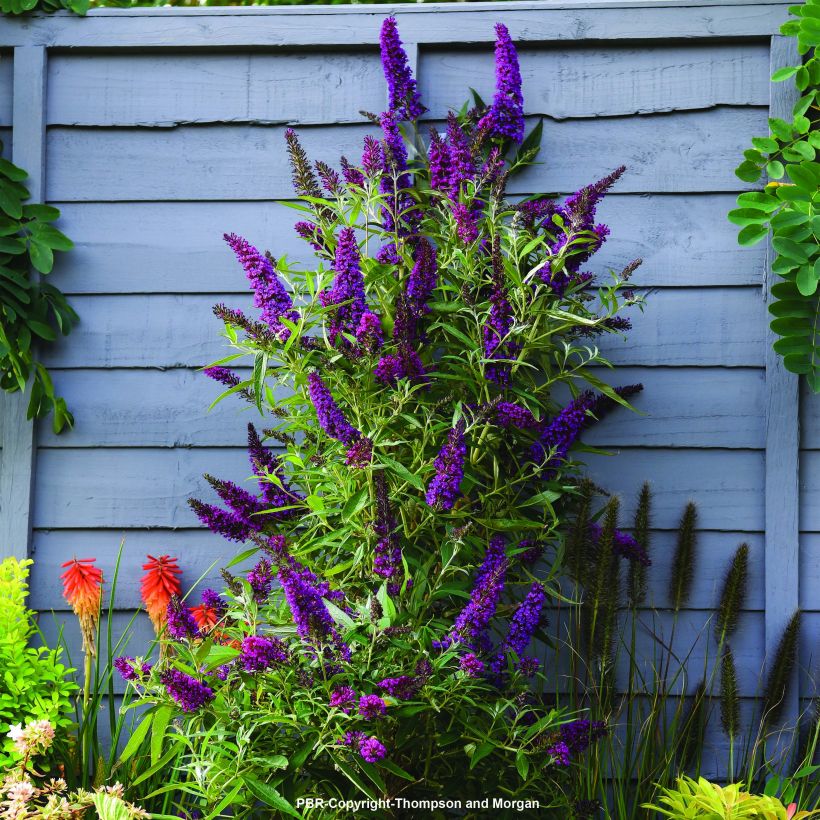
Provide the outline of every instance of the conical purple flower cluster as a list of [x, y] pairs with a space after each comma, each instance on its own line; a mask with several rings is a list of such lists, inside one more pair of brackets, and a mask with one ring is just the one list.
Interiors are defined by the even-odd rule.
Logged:
[[524, 125], [522, 83], [517, 52], [506, 26], [499, 23], [495, 25], [496, 35], [495, 55], [496, 73], [496, 91], [492, 105], [479, 123], [479, 129], [485, 130], [490, 136], [508, 138], [520, 143], [523, 139]]
[[253, 635], [244, 638], [241, 645], [241, 653], [238, 660], [243, 669], [248, 672], [259, 672], [287, 662], [288, 654], [285, 644], [277, 637], [269, 638]]
[[442, 511], [448, 511], [452, 509], [460, 493], [460, 485], [464, 475], [464, 463], [466, 455], [466, 446], [464, 438], [465, 425], [462, 418], [448, 433], [447, 441], [440, 451], [434, 462], [435, 474], [428, 487], [425, 497], [427, 504]]
[[325, 605], [321, 588], [314, 585], [299, 569], [304, 569], [294, 560], [293, 565], [286, 563], [280, 565], [278, 575], [279, 581], [290, 609], [297, 633], [305, 641], [317, 644], [332, 644], [343, 659], [350, 659], [350, 650], [341, 639], [333, 619]]
[[[490, 297], [491, 305], [488, 318], [482, 329], [485, 358], [490, 360], [511, 359], [518, 353], [519, 346], [506, 339], [513, 325], [512, 308], [508, 300], [505, 275], [498, 237], [493, 242], [492, 257], [492, 283]], [[501, 385], [508, 384], [512, 364], [505, 361], [485, 364], [485, 375], [487, 379]]]
[[[572, 238], [583, 232], [592, 232], [593, 236], [570, 252], [564, 260], [563, 269], [554, 272], [551, 265], [546, 265], [539, 274], [543, 281], [549, 284], [556, 295], [562, 296], [569, 285], [580, 280], [588, 279], [589, 275], [579, 274], [580, 267], [600, 248], [609, 233], [609, 228], [603, 224], [595, 224], [594, 220], [598, 203], [625, 171], [625, 167], [621, 166], [607, 176], [596, 182], [581, 189], [568, 198], [563, 205], [549, 208], [547, 215], [559, 214], [564, 223], [564, 229], [550, 245], [550, 253], [557, 256]], [[551, 222], [546, 226], [548, 231], [556, 230]]]
[[248, 582], [252, 589], [254, 600], [258, 602], [264, 602], [268, 597], [272, 589], [273, 575], [271, 564], [265, 558], [261, 558], [257, 563], [249, 572], [247, 576]]
[[[515, 654], [520, 668], [522, 663], [527, 660], [526, 651], [540, 622], [543, 608], [546, 600], [546, 590], [540, 582], [534, 582], [527, 595], [517, 608], [511, 620], [507, 635], [497, 656], [494, 660], [492, 665], [494, 673], [499, 674], [504, 668], [507, 653], [511, 652]], [[532, 664], [525, 664], [524, 669], [531, 668]]]
[[188, 499], [189, 505], [202, 523], [211, 531], [222, 536], [227, 539], [241, 543], [248, 539], [252, 531], [248, 523], [235, 514], [195, 499]]
[[233, 371], [228, 368], [219, 366], [214, 366], [203, 369], [203, 371], [209, 378], [230, 388], [236, 386], [241, 383], [240, 379]]
[[530, 410], [522, 405], [508, 401], [499, 401], [493, 408], [494, 416], [496, 424], [503, 428], [534, 429], [538, 426], [538, 422]]
[[457, 641], [476, 652], [488, 652], [492, 646], [488, 633], [489, 624], [494, 615], [504, 587], [507, 569], [509, 563], [505, 553], [505, 543], [502, 536], [495, 535], [490, 540], [483, 563], [476, 575], [469, 602], [456, 619], [453, 630], [446, 643]]
[[392, 586], [398, 586], [398, 581], [403, 573], [401, 542], [397, 529], [397, 523], [391, 507], [386, 479], [383, 471], [378, 471], [372, 476], [375, 485], [376, 505], [376, 519], [373, 527], [378, 537], [374, 553], [373, 571], [377, 575], [392, 582]]
[[273, 520], [274, 516], [267, 514], [260, 514], [266, 507], [257, 497], [232, 482], [216, 478], [206, 473], [205, 478], [218, 494], [222, 501], [226, 503], [234, 514], [248, 525], [249, 529], [258, 531], [267, 523]]
[[175, 640], [192, 640], [202, 637], [190, 608], [180, 600], [178, 596], [172, 595], [167, 606], [167, 629], [169, 636]]
[[587, 412], [595, 402], [595, 394], [591, 391], [585, 391], [560, 411], [547, 425], [538, 440], [533, 444], [530, 452], [533, 460], [540, 462], [547, 458], [545, 467], [549, 468], [565, 460], [569, 450], [587, 424]]
[[427, 303], [436, 287], [438, 274], [436, 249], [426, 238], [422, 237], [418, 241], [414, 250], [414, 265], [407, 281], [406, 292], [408, 299], [418, 315], [428, 311]]
[[[278, 458], [267, 448], [263, 444], [253, 424], [248, 422], [248, 455], [251, 467], [258, 479], [258, 483], [267, 509], [293, 507], [293, 509], [284, 509], [271, 515], [278, 520], [287, 520], [299, 515], [299, 509], [295, 508], [303, 501], [302, 496], [291, 488], [285, 477], [283, 466]], [[268, 476], [276, 477], [277, 482], [271, 481]]]
[[364, 280], [360, 267], [360, 256], [354, 229], [346, 227], [339, 233], [334, 262], [335, 276], [331, 290], [319, 292], [319, 300], [324, 307], [336, 306], [331, 316], [328, 334], [332, 344], [336, 345], [340, 341], [345, 341], [341, 337], [343, 333], [355, 336], [364, 314], [369, 312], [365, 295]]
[[215, 696], [213, 689], [192, 677], [173, 668], [169, 668], [160, 673], [160, 682], [164, 685], [169, 696], [186, 712], [192, 712], [197, 710], [213, 700]]
[[329, 390], [317, 372], [308, 373], [308, 391], [316, 412], [320, 426], [327, 435], [349, 446], [360, 437], [362, 433], [348, 423]]
[[262, 312], [262, 318], [281, 342], [290, 336], [290, 331], [281, 321], [283, 317], [292, 322], [298, 321], [298, 314], [294, 308], [291, 297], [280, 281], [269, 260], [243, 238], [235, 234], [225, 234], [224, 239], [233, 250], [244, 269], [254, 291], [254, 303]]
[[380, 47], [382, 64], [389, 91], [389, 109], [401, 118], [407, 120], [415, 120], [427, 110], [421, 103], [414, 77], [400, 39], [395, 17], [391, 16], [384, 20], [380, 34]]

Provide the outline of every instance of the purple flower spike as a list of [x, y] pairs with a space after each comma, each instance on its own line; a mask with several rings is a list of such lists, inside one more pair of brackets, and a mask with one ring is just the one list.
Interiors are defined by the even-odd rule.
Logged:
[[483, 563], [476, 575], [470, 599], [455, 621], [453, 630], [448, 639], [442, 643], [447, 644], [458, 641], [476, 652], [485, 652], [490, 650], [491, 644], [488, 634], [488, 628], [503, 591], [508, 565], [503, 537], [496, 535], [491, 538]]
[[[291, 488], [286, 479], [283, 468], [278, 458], [264, 446], [253, 424], [248, 422], [248, 455], [251, 467], [257, 478], [264, 502], [267, 508], [272, 509], [287, 507], [294, 507], [303, 500], [302, 496]], [[289, 519], [299, 514], [299, 510], [295, 508], [281, 511], [273, 514], [276, 519], [281, 520]], [[275, 476], [276, 482], [269, 480], [267, 476]]]
[[139, 679], [139, 674], [134, 667], [135, 659], [129, 656], [116, 657], [113, 663], [114, 666], [119, 673], [123, 680], [132, 682]]
[[590, 744], [598, 740], [607, 734], [607, 729], [605, 723], [598, 721], [590, 721], [586, 719], [580, 719], [560, 726], [560, 738], [550, 747], [545, 750], [554, 758], [557, 765], [568, 766], [573, 756], [579, 755], [586, 751]]
[[308, 386], [310, 398], [315, 408], [320, 425], [327, 435], [349, 446], [361, 436], [361, 432], [348, 423], [329, 390], [316, 372], [310, 372], [308, 376]]
[[217, 382], [222, 384], [227, 387], [231, 388], [237, 386], [241, 381], [239, 377], [229, 368], [218, 366], [214, 366], [203, 369], [205, 375]]
[[471, 147], [467, 137], [460, 126], [455, 114], [449, 112], [448, 119], [447, 141], [449, 146], [450, 169], [449, 184], [450, 195], [454, 199], [458, 199], [462, 184], [474, 178], [476, 170]]
[[384, 759], [387, 753], [385, 746], [375, 737], [370, 737], [361, 741], [359, 748], [360, 753], [363, 759], [369, 763], [376, 763], [380, 760]]
[[[501, 650], [493, 662], [492, 666], [494, 674], [499, 674], [505, 665], [507, 652], [512, 652], [516, 655], [521, 669], [521, 664], [526, 658], [525, 653], [540, 622], [543, 608], [546, 598], [546, 591], [541, 583], [534, 582], [527, 595], [518, 607], [511, 620], [508, 632], [503, 644]], [[532, 666], [531, 661], [527, 660], [524, 668], [525, 674]]]
[[188, 503], [202, 523], [214, 533], [221, 535], [227, 539], [241, 543], [248, 539], [252, 530], [248, 523], [232, 513], [220, 509], [212, 505], [204, 503], [196, 499], [189, 499]]
[[383, 471], [379, 471], [372, 476], [375, 485], [376, 507], [376, 519], [374, 523], [374, 529], [379, 538], [374, 551], [373, 571], [377, 576], [396, 582], [403, 576], [402, 552], [400, 539], [397, 529], [397, 523], [391, 507], [387, 482]]
[[167, 608], [167, 630], [170, 637], [177, 641], [198, 639], [202, 636], [190, 608], [182, 602], [178, 596], [174, 595], [170, 598]]
[[284, 643], [279, 638], [269, 638], [252, 635], [244, 638], [241, 647], [241, 653], [238, 659], [244, 670], [248, 672], [261, 672], [280, 664], [286, 663], [288, 659], [288, 654]]
[[290, 331], [281, 321], [283, 317], [292, 322], [298, 321], [298, 314], [294, 308], [291, 297], [282, 284], [269, 260], [243, 238], [235, 234], [225, 234], [224, 239], [233, 250], [244, 269], [254, 291], [254, 304], [261, 309], [262, 317], [280, 341], [284, 341], [290, 336]]
[[451, 192], [451, 166], [450, 147], [439, 135], [435, 128], [431, 128], [431, 137], [428, 152], [431, 188], [449, 196]]
[[264, 602], [268, 597], [271, 591], [273, 578], [272, 568], [270, 562], [263, 557], [251, 570], [246, 577], [253, 592], [253, 597], [256, 602]]
[[460, 667], [470, 678], [479, 678], [484, 672], [485, 667], [484, 662], [473, 653], [468, 653], [460, 659]]
[[494, 406], [495, 422], [502, 428], [534, 429], [538, 426], [538, 422], [530, 410], [523, 406], [513, 402], [505, 401], [500, 401]]
[[332, 691], [329, 701], [329, 706], [341, 709], [344, 712], [349, 714], [350, 710], [349, 704], [356, 700], [357, 696], [355, 690], [348, 686], [343, 686]]
[[411, 700], [418, 692], [421, 686], [421, 682], [418, 677], [407, 675], [403, 675], [393, 678], [386, 678], [379, 682], [378, 686], [392, 696], [400, 700]]
[[355, 469], [363, 469], [370, 465], [372, 461], [372, 455], [373, 443], [371, 439], [365, 436], [362, 436], [351, 444], [346, 453], [345, 460], [346, 465]]
[[464, 462], [466, 455], [466, 445], [464, 439], [465, 424], [462, 418], [449, 432], [447, 441], [434, 461], [434, 465], [436, 472], [428, 487], [425, 498], [428, 505], [437, 509], [445, 511], [451, 510], [460, 494], [460, 487], [464, 474]]
[[477, 214], [468, 205], [461, 203], [454, 203], [451, 209], [456, 224], [457, 234], [463, 243], [467, 245], [475, 241], [478, 237], [479, 232], [477, 221]]
[[382, 149], [380, 142], [373, 137], [369, 135], [364, 137], [364, 144], [362, 156], [362, 167], [366, 175], [371, 178], [382, 171], [384, 167], [384, 159]]
[[402, 46], [395, 17], [391, 16], [384, 20], [381, 28], [380, 37], [381, 59], [386, 80], [388, 85], [390, 110], [396, 112], [402, 119], [414, 120], [427, 110], [420, 101], [415, 80], [408, 62], [407, 55]]
[[368, 310], [365, 294], [364, 281], [360, 268], [360, 256], [355, 234], [353, 228], [345, 228], [339, 233], [334, 262], [335, 277], [330, 291], [321, 291], [318, 298], [324, 307], [337, 306], [330, 316], [329, 335], [332, 345], [344, 340], [340, 338], [343, 333], [355, 335], [362, 317]]
[[495, 27], [497, 37], [495, 48], [496, 78], [496, 91], [492, 105], [479, 123], [479, 128], [487, 131], [491, 136], [511, 139], [519, 143], [523, 140], [524, 128], [522, 82], [517, 53], [506, 26], [499, 23]]
[[351, 165], [347, 158], [343, 156], [340, 162], [342, 169], [342, 173], [347, 185], [364, 187], [366, 183], [365, 177], [362, 171]]
[[180, 705], [183, 711], [188, 712], [196, 711], [214, 699], [215, 695], [213, 689], [190, 676], [175, 669], [167, 669], [160, 674], [160, 682], [164, 685], [169, 696]]
[[408, 278], [406, 289], [407, 297], [417, 314], [428, 312], [427, 303], [436, 287], [438, 274], [436, 250], [426, 238], [421, 238], [414, 251], [414, 265]]
[[346, 660], [350, 658], [350, 649], [341, 640], [332, 617], [326, 607], [323, 598], [328, 597], [327, 585], [317, 583], [318, 579], [293, 560], [289, 563], [283, 563], [279, 569], [278, 578], [293, 618], [299, 636], [306, 642], [328, 643], [333, 645], [341, 657]]
[[321, 239], [320, 230], [318, 226], [312, 222], [308, 221], [299, 221], [294, 224], [294, 229], [301, 238], [308, 242], [315, 251], [320, 252], [325, 249]]
[[360, 698], [358, 706], [358, 711], [361, 716], [367, 720], [374, 720], [384, 716], [386, 713], [386, 703], [377, 695], [365, 695]]

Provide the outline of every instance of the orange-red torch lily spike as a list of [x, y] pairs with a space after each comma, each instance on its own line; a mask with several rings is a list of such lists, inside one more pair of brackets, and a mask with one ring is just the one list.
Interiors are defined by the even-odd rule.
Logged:
[[181, 586], [179, 578], [182, 572], [177, 563], [177, 559], [167, 555], [155, 557], [148, 554], [147, 561], [142, 567], [145, 572], [141, 584], [141, 594], [144, 605], [157, 634], [161, 633], [166, 621], [168, 604], [172, 596], [181, 594]]
[[65, 571], [61, 576], [65, 600], [70, 604], [80, 623], [84, 651], [92, 656], [96, 654], [95, 636], [101, 608], [103, 576], [102, 570], [95, 566], [95, 559], [78, 559], [74, 558], [62, 564]]

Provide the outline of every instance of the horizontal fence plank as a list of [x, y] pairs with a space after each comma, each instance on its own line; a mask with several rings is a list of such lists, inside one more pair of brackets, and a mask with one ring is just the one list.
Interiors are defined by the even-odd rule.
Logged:
[[[213, 500], [213, 494], [201, 477], [205, 471], [240, 483], [246, 480], [250, 471], [244, 449], [160, 449], [139, 448], [127, 450], [109, 449], [41, 449], [34, 508], [34, 526], [41, 529], [86, 528], [197, 527], [198, 521], [185, 502], [191, 496]], [[613, 492], [624, 494], [624, 521], [631, 521], [633, 497], [644, 481], [651, 480], [655, 496], [654, 526], [665, 529], [676, 528], [685, 504], [691, 499], [699, 505], [701, 528], [734, 532], [762, 532], [762, 512], [760, 502], [763, 462], [762, 454], [756, 451], [708, 450], [629, 450], [621, 447], [618, 457], [580, 454], [594, 480]]]
[[[224, 297], [218, 295], [94, 296], [74, 296], [71, 302], [83, 319], [71, 335], [57, 346], [44, 351], [44, 362], [56, 368], [118, 367], [201, 367], [228, 354], [227, 342], [219, 335], [223, 325], [211, 315], [211, 307]], [[636, 307], [629, 313], [635, 328], [624, 336], [611, 334], [599, 341], [602, 352], [613, 362], [624, 365], [760, 366], [763, 354], [764, 313], [757, 288], [713, 288], [707, 300], [697, 289], [667, 289], [652, 293], [643, 314]], [[248, 296], [226, 298], [229, 306], [247, 309], [251, 303]]]
[[[229, 397], [208, 411], [209, 404], [225, 389], [197, 370], [179, 369], [164, 371], [140, 369], [66, 370], [57, 376], [59, 391], [75, 414], [74, 428], [56, 436], [47, 423], [42, 425], [37, 438], [41, 447], [107, 447], [240, 446], [244, 443], [246, 421], [261, 422], [257, 411], [239, 397]], [[763, 448], [762, 394], [764, 375], [762, 370], [691, 368], [620, 368], [597, 372], [600, 377], [616, 385], [643, 382], [645, 390], [632, 401], [640, 413], [617, 410], [584, 434], [584, 441], [599, 446], [655, 446]], [[250, 378], [250, 370], [243, 370], [243, 378]], [[559, 393], [561, 402], [569, 396]]]
[[[221, 238], [224, 232], [233, 231], [280, 257], [286, 254], [292, 262], [311, 267], [317, 264], [309, 246], [294, 233], [292, 226], [301, 216], [283, 204], [264, 202], [224, 202], [58, 203], [62, 213], [59, 225], [74, 240], [76, 248], [61, 259], [54, 280], [67, 293], [246, 292], [247, 281]], [[633, 196], [614, 193], [605, 198], [598, 210], [598, 218], [610, 226], [612, 234], [588, 267], [605, 279], [607, 269], [621, 270], [634, 258], [645, 260], [631, 280], [637, 286], [713, 286], [761, 283], [765, 262], [765, 246], [738, 247], [735, 228], [724, 216], [735, 204], [731, 194]]]
[[[707, 108], [718, 105], [769, 105], [769, 57], [767, 43], [681, 43], [673, 41], [641, 48], [612, 44], [605, 47], [551, 48], [519, 48], [525, 112], [557, 118], [616, 116]], [[458, 110], [463, 102], [465, 77], [486, 102], [492, 100], [495, 86], [494, 64], [485, 48], [468, 50], [449, 47], [421, 49], [419, 79], [422, 100], [430, 110], [428, 117], [446, 117], [448, 109]]]
[[0, 50], [0, 126], [10, 126], [12, 122], [13, 94], [13, 52], [9, 51]]
[[92, 13], [78, 21], [65, 14], [27, 20], [0, 19], [0, 45], [43, 45], [58, 47], [231, 47], [251, 45], [260, 47], [343, 46], [377, 43], [380, 22], [391, 13], [399, 16], [402, 35], [407, 42], [449, 43], [455, 30], [461, 43], [493, 42], [493, 23], [502, 18], [516, 40], [534, 42], [573, 40], [657, 39], [674, 34], [677, 38], [762, 37], [776, 33], [787, 18], [786, 2], [689, 2], [682, 6], [662, 2], [576, 3], [508, 3], [472, 4], [468, 12], [461, 4], [433, 4], [368, 7], [314, 7], [225, 10], [212, 9], [150, 10], [117, 10], [117, 14]]
[[[341, 53], [318, 50], [307, 53], [161, 54], [74, 52], [56, 55], [49, 69], [48, 125], [132, 126], [230, 122], [286, 122], [297, 124], [364, 121], [359, 110], [380, 111], [384, 104], [384, 80], [377, 52]], [[519, 49], [526, 113], [558, 118], [611, 116], [706, 108], [718, 105], [766, 105], [768, 101], [768, 50], [765, 43], [696, 44], [686, 45], [660, 45], [642, 49], [614, 46], [605, 50], [587, 47], [561, 51], [526, 48]], [[448, 108], [459, 110], [465, 93], [463, 77], [488, 101], [494, 89], [494, 61], [490, 48], [468, 51], [429, 50], [421, 52], [419, 73], [422, 96], [433, 117], [446, 117]], [[306, 83], [316, 90], [316, 94], [304, 94]]]
[[[36, 531], [34, 535], [33, 548], [36, 560], [32, 573], [30, 606], [36, 610], [68, 607], [61, 597], [60, 566], [67, 556], [81, 551], [84, 557], [95, 557], [109, 582], [113, 577], [121, 538], [125, 540], [119, 571], [123, 583], [118, 587], [116, 603], [117, 609], [131, 609], [140, 606], [139, 587], [133, 580], [141, 576], [146, 555], [170, 554], [178, 558], [182, 569], [182, 587], [187, 591], [203, 576], [198, 588], [210, 586], [220, 589], [223, 583], [218, 572], [238, 551], [239, 547], [205, 530], [83, 530]], [[750, 568], [748, 594], [744, 603], [744, 610], [761, 610], [763, 602], [762, 535], [703, 532], [697, 536], [701, 554], [696, 566], [689, 608], [712, 610], [719, 600], [725, 572], [739, 543], [746, 541], [750, 546]], [[662, 607], [668, 604], [668, 588], [676, 535], [670, 531], [653, 531], [650, 548], [653, 564], [648, 573], [647, 605]], [[820, 571], [813, 580], [820, 581]]]
[[[223, 389], [196, 370], [115, 369], [103, 372], [96, 370], [66, 370], [60, 376], [60, 391], [81, 419], [70, 432], [57, 436], [44, 425], [41, 432], [41, 447], [104, 447], [243, 446], [247, 420], [259, 422], [258, 412], [238, 397], [226, 399], [210, 409], [206, 409]], [[596, 446], [659, 446], [760, 448], [762, 443], [762, 422], [756, 400], [762, 378], [760, 370], [620, 368], [616, 371], [600, 370], [597, 375], [616, 384], [644, 382], [644, 392], [632, 401], [639, 412], [616, 411], [585, 433], [585, 441]], [[567, 390], [555, 394], [560, 404], [570, 400]], [[239, 369], [240, 376], [247, 378], [250, 371]]]
[[[90, 201], [226, 199], [247, 200], [287, 198], [292, 195], [290, 171], [284, 146], [284, 127], [272, 126], [191, 126], [169, 129], [99, 129], [55, 127], [48, 130], [47, 196], [50, 201]], [[618, 183], [618, 192], [736, 191], [751, 187], [736, 178], [732, 169], [751, 135], [763, 132], [766, 126], [766, 108], [729, 108], [641, 117], [553, 122], [544, 125], [544, 157], [559, 153], [562, 161], [530, 166], [510, 181], [510, 193], [570, 192], [607, 174], [623, 163], [630, 169]], [[364, 134], [373, 129], [361, 125], [301, 128], [299, 134], [310, 157], [338, 164], [339, 155], [358, 156]]]
[[612, 455], [579, 454], [578, 458], [587, 464], [589, 476], [601, 486], [622, 497], [622, 522], [633, 521], [635, 496], [644, 482], [649, 480], [653, 491], [653, 526], [664, 529], [676, 529], [686, 504], [691, 500], [697, 505], [699, 513], [699, 528], [735, 532], [763, 532], [762, 492], [764, 459], [760, 451], [704, 450], [634, 450], [619, 448], [612, 451]]
[[239, 54], [202, 53], [190, 54], [93, 53], [73, 52], [55, 55], [49, 70], [48, 125], [133, 126], [223, 122], [285, 122], [297, 124], [364, 121], [359, 110], [382, 111], [385, 101], [384, 79], [378, 53], [372, 49], [357, 53], [340, 53], [318, 49], [307, 52], [272, 54], [249, 53]]
[[0, 128], [0, 143], [2, 143], [2, 149], [0, 152], [0, 156], [6, 159], [11, 159], [12, 149], [12, 132], [11, 128]]
[[742, 448], [762, 448], [764, 444], [764, 426], [762, 405], [765, 375], [763, 369], [681, 368], [651, 368], [619, 367], [612, 371], [602, 370], [598, 375], [614, 385], [642, 383], [645, 389], [631, 400], [639, 414], [617, 409], [584, 433], [584, 440], [590, 444], [608, 446], [664, 446]]

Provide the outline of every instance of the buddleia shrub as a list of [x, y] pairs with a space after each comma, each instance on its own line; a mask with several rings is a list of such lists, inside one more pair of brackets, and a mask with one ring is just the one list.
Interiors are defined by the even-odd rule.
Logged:
[[391, 106], [374, 121], [359, 162], [342, 156], [338, 168], [310, 160], [293, 130], [285, 134], [301, 219], [295, 226], [319, 260], [308, 270], [261, 251], [235, 233], [224, 236], [250, 280], [256, 316], [222, 304], [215, 307], [233, 352], [204, 371], [226, 388], [222, 396], [247, 400], [260, 420], [247, 426], [251, 483], [242, 486], [209, 474], [213, 495], [190, 504], [207, 527], [258, 555], [246, 577], [225, 572], [225, 591], [207, 590], [194, 608], [176, 598], [169, 604], [165, 660], [149, 669], [140, 658], [119, 661], [122, 671], [153, 705], [141, 730], [165, 738], [157, 756], [185, 751], [190, 771], [189, 804], [208, 812], [218, 805], [244, 817], [258, 802], [290, 815], [304, 798], [375, 799], [413, 796], [542, 798], [552, 765], [582, 751], [602, 729], [573, 721], [541, 695], [543, 680], [534, 648], [562, 549], [561, 509], [575, 497], [579, 468], [573, 450], [583, 430], [640, 388], [612, 388], [595, 375], [608, 364], [596, 346], [599, 336], [630, 328], [621, 311], [639, 300], [622, 286], [639, 262], [597, 280], [587, 265], [610, 231], [594, 218], [599, 201], [624, 172], [621, 167], [561, 202], [542, 196], [516, 201], [506, 194], [507, 179], [536, 160], [541, 124], [526, 135], [518, 58], [506, 27], [496, 26], [497, 89], [490, 106], [478, 99], [441, 123], [421, 125], [425, 111], [392, 18], [382, 28], [381, 47]]

